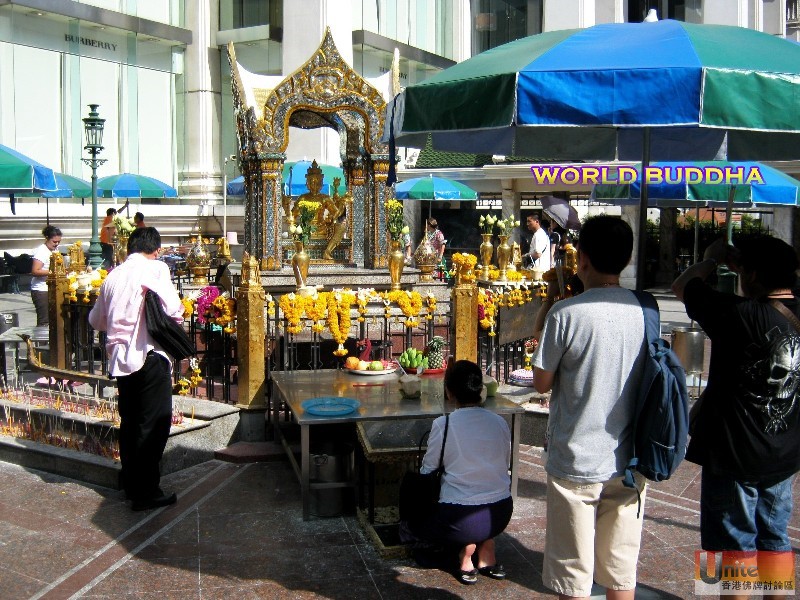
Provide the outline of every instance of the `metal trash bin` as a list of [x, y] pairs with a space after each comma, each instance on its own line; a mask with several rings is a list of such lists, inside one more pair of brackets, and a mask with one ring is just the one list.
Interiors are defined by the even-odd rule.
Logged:
[[673, 349], [687, 373], [694, 373], [698, 374], [703, 371], [705, 338], [705, 334], [703, 330], [699, 328], [685, 327], [680, 327], [672, 330], [671, 336]]
[[[310, 483], [346, 483], [350, 481], [353, 473], [354, 448], [351, 443], [330, 441], [314, 444], [310, 450]], [[332, 517], [341, 515], [344, 507], [344, 493], [347, 488], [338, 487], [329, 489], [312, 489], [310, 500], [310, 512], [314, 515], [320, 517]]]
[[19, 326], [19, 317], [18, 313], [8, 312], [0, 313], [0, 334], [6, 332], [10, 328]]

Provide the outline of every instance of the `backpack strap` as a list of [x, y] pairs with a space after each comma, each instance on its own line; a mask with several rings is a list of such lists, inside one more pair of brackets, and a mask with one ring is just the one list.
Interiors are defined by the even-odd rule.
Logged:
[[[642, 309], [645, 327], [645, 336], [647, 344], [647, 352], [650, 353], [650, 346], [660, 338], [660, 316], [657, 303], [653, 295], [647, 292], [634, 290], [634, 293]], [[637, 408], [634, 418], [632, 429], [632, 436], [633, 455], [624, 472], [623, 485], [637, 490], [637, 518], [639, 518], [641, 513], [641, 493], [635, 481], [634, 472], [638, 464], [638, 458], [636, 455], [636, 430], [638, 418], [638, 403]]]
[[645, 322], [645, 333], [648, 344], [651, 344], [661, 337], [660, 332], [660, 318], [658, 305], [653, 295], [647, 292], [641, 291], [633, 291], [642, 308]]
[[769, 304], [784, 316], [797, 331], [800, 332], [800, 321], [795, 314], [790, 311], [783, 303], [775, 299], [770, 299]]

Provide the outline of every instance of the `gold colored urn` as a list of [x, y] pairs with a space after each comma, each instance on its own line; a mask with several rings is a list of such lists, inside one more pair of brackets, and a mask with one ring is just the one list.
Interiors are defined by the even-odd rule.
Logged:
[[186, 262], [192, 275], [192, 282], [198, 285], [207, 285], [210, 266], [211, 257], [205, 244], [209, 240], [204, 240], [198, 231], [198, 236], [195, 238], [190, 238], [191, 247], [187, 256]]
[[419, 282], [429, 282], [433, 281], [432, 274], [439, 261], [438, 253], [434, 248], [426, 236], [421, 242], [414, 253], [415, 264], [420, 271]]

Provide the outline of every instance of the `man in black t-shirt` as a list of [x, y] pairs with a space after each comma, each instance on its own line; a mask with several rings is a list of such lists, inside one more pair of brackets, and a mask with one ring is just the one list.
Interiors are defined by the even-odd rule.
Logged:
[[[775, 304], [780, 304], [796, 318], [800, 305], [793, 293], [799, 263], [795, 249], [777, 238], [764, 237], [741, 242], [735, 249], [719, 239], [706, 250], [703, 261], [691, 266], [675, 280], [672, 287], [677, 297], [685, 303], [688, 316], [698, 322], [711, 340], [709, 378], [687, 453], [687, 459], [702, 466], [701, 501], [701, 542], [703, 549], [711, 551], [792, 551], [787, 531], [792, 509], [792, 480], [800, 465], [800, 332]], [[727, 263], [738, 272], [744, 297], [716, 291], [704, 282], [720, 263]]]

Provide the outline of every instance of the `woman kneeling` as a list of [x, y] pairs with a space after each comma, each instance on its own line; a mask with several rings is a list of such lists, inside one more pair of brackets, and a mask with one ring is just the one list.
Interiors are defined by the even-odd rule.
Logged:
[[[483, 376], [477, 364], [462, 359], [447, 370], [444, 382], [446, 397], [457, 404], [457, 409], [450, 415], [443, 458], [444, 471], [437, 511], [425, 521], [402, 523], [402, 530], [412, 538], [460, 548], [458, 580], [465, 584], [476, 584], [478, 573], [498, 580], [505, 577], [504, 568], [496, 563], [494, 537], [503, 532], [510, 520], [513, 510], [513, 502], [511, 497], [509, 469], [511, 453], [511, 438], [509, 426], [502, 417], [482, 407]], [[432, 472], [438, 469], [445, 429], [445, 416], [434, 419], [421, 470], [422, 474]]]

